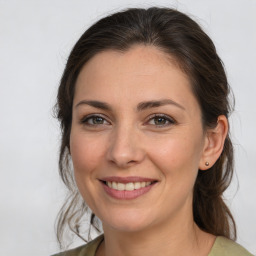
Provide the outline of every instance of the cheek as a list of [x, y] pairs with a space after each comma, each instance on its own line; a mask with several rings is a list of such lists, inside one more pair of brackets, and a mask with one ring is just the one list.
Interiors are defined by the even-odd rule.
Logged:
[[77, 186], [83, 198], [92, 210], [96, 209], [97, 202], [100, 198], [97, 198], [97, 186], [95, 186], [97, 171], [101, 165], [101, 160], [105, 154], [103, 145], [96, 139], [89, 136], [80, 131], [72, 130], [70, 138], [70, 148], [71, 154], [74, 170], [74, 175]]
[[98, 140], [94, 140], [96, 139], [79, 132], [81, 133], [77, 132], [73, 131], [75, 132], [71, 132], [70, 143], [70, 149], [74, 168], [75, 176], [80, 177], [89, 175], [93, 175], [93, 170], [96, 169], [99, 164], [100, 160], [104, 154], [104, 148], [102, 144], [103, 143], [97, 143]]
[[200, 147], [201, 149], [200, 139], [196, 139], [191, 137], [178, 134], [175, 134], [175, 136], [171, 136], [163, 139], [163, 141], [159, 140], [154, 143], [154, 147], [150, 146], [150, 152], [151, 158], [156, 165], [161, 169], [164, 176], [173, 175], [173, 176], [190, 175], [196, 175], [198, 169], [201, 152]]

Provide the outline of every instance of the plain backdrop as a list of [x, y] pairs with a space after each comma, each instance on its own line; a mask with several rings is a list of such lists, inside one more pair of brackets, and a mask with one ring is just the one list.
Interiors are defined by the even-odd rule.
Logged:
[[149, 7], [153, 5], [173, 7], [185, 12], [198, 21], [213, 40], [221, 57], [225, 64], [229, 81], [236, 97], [236, 109], [231, 118], [231, 128], [235, 145], [236, 175], [231, 187], [225, 195], [237, 221], [238, 229], [238, 242], [256, 255], [256, 106], [256, 0], [186, 0], [180, 1], [100, 0], [0, 0], [0, 172], [1, 176], [0, 181], [0, 255], [10, 256], [49, 255], [58, 251], [54, 230], [54, 221], [65, 195], [65, 191], [58, 175], [57, 160], [60, 137], [58, 123], [53, 117], [52, 110], [55, 100], [59, 80], [71, 48], [86, 28], [105, 15], [128, 7]]

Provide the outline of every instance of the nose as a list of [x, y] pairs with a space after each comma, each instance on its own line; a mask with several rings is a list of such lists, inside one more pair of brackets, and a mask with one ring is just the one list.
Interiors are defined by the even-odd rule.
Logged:
[[145, 150], [143, 149], [142, 136], [140, 136], [139, 131], [130, 127], [117, 127], [112, 133], [110, 140], [110, 145], [108, 149], [107, 156], [108, 160], [120, 168], [127, 168], [136, 164], [142, 162], [145, 156]]

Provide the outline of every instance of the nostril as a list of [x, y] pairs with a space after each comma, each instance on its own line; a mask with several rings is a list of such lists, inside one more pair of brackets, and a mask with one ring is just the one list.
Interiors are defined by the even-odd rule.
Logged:
[[134, 160], [132, 160], [127, 163], [135, 163], [137, 161]]

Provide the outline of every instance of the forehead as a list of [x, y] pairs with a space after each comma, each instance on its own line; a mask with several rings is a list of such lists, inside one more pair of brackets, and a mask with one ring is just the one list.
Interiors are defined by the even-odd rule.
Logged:
[[179, 69], [179, 65], [175, 58], [166, 53], [162, 51], [158, 48], [153, 46], [135, 45], [128, 49], [124, 51], [111, 50], [106, 50], [97, 54], [93, 57], [85, 64], [80, 73], [78, 77], [81, 77], [81, 73], [85, 76], [91, 76], [95, 75], [93, 71], [101, 72], [101, 75], [107, 74], [112, 72], [114, 68], [116, 72], [131, 72], [135, 75], [152, 75], [162, 69], [165, 69], [167, 66], [172, 69], [174, 68]]
[[174, 58], [164, 52], [153, 46], [145, 46], [137, 45], [124, 52], [109, 50], [100, 53], [96, 55], [88, 62], [83, 67], [78, 77], [76, 85], [75, 100], [82, 99], [84, 97], [88, 99], [93, 98], [104, 101], [108, 98], [114, 101], [122, 98], [122, 102], [127, 101], [131, 102], [136, 101], [141, 101], [159, 99], [168, 97], [173, 98], [184, 104], [187, 103], [196, 104], [195, 100], [188, 77], [180, 68]]

